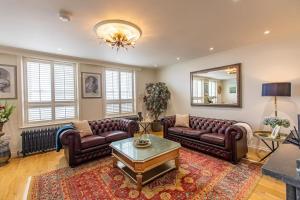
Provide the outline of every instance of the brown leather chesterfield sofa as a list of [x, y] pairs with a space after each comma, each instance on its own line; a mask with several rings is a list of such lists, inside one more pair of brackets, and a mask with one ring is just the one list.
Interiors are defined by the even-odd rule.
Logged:
[[64, 149], [65, 156], [69, 164], [69, 166], [74, 167], [86, 161], [111, 154], [111, 149], [109, 146], [111, 142], [132, 137], [136, 131], [137, 123], [136, 121], [125, 119], [105, 119], [103, 120], [93, 121], [89, 121], [89, 124], [93, 133], [93, 135], [88, 136], [81, 138], [78, 131], [74, 130], [68, 130], [64, 132], [60, 135], [60, 139]]
[[170, 116], [162, 119], [164, 137], [168, 139], [176, 141], [180, 143], [184, 146], [204, 152], [224, 159], [236, 164], [241, 158], [245, 157], [248, 151], [247, 144], [247, 133], [245, 128], [239, 126], [235, 126], [235, 121], [226, 120], [214, 119], [192, 116], [189, 117], [189, 128], [185, 127], [174, 127], [175, 123], [175, 116]]

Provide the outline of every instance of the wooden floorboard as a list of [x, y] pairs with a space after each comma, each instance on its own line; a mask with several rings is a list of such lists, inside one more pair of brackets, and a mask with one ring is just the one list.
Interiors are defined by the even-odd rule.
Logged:
[[[63, 151], [59, 152], [52, 151], [52, 152], [38, 154], [30, 156], [23, 158], [16, 158], [12, 159], [7, 165], [0, 167], [0, 200], [20, 200], [22, 199], [28, 177], [51, 171], [57, 169], [69, 166], [68, 165], [64, 157]], [[262, 177], [253, 191], [249, 199], [252, 200], [281, 200], [285, 199], [285, 185], [281, 182], [274, 179], [266, 176], [262, 176]], [[248, 158], [252, 160], [259, 160], [266, 152], [258, 151], [253, 149], [249, 149]], [[155, 133], [161, 136], [161, 133]]]

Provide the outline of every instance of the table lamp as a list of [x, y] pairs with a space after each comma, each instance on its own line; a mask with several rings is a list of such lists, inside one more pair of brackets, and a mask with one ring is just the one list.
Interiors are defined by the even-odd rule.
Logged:
[[277, 117], [277, 96], [291, 96], [291, 83], [289, 82], [279, 82], [275, 83], [263, 83], [262, 86], [262, 96], [274, 96], [275, 113], [275, 117]]

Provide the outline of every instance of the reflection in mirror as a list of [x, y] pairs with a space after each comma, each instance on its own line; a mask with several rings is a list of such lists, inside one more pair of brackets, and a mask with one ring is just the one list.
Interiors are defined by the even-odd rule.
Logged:
[[191, 101], [192, 105], [202, 105], [207, 106], [205, 105], [227, 106], [240, 107], [240, 93], [239, 95], [240, 87], [240, 63], [232, 65], [210, 69], [193, 72], [191, 74]]

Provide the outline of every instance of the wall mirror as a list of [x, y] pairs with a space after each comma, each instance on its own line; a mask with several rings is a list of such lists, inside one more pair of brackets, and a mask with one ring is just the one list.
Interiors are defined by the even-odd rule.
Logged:
[[234, 64], [220, 67], [192, 72], [190, 77], [191, 81], [190, 85], [191, 89], [191, 106], [208, 106], [231, 107], [241, 107], [241, 65], [239, 62], [238, 64]]

